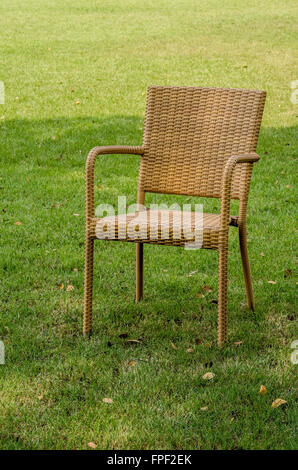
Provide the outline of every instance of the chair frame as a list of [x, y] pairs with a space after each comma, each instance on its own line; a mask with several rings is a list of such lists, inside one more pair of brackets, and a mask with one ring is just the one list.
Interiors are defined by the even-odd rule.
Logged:
[[[246, 213], [250, 181], [253, 164], [258, 161], [259, 157], [255, 151], [242, 154], [230, 156], [225, 165], [222, 177], [220, 199], [221, 203], [220, 214], [220, 224], [217, 249], [218, 253], [218, 346], [221, 347], [226, 340], [227, 318], [228, 257], [228, 245], [229, 225], [238, 226], [241, 258], [245, 284], [247, 304], [250, 309], [254, 311], [254, 301], [247, 244]], [[85, 252], [84, 303], [84, 311], [83, 334], [88, 337], [92, 331], [92, 304], [93, 270], [94, 242], [95, 238], [94, 233], [95, 212], [94, 203], [94, 168], [97, 157], [108, 154], [144, 155], [145, 149], [144, 143], [143, 146], [96, 146], [89, 152], [86, 163], [86, 229]], [[230, 209], [233, 175], [235, 168], [246, 163], [248, 169], [244, 186], [244, 191], [240, 200], [238, 217], [231, 223]], [[143, 275], [144, 259], [143, 242], [136, 242], [136, 301], [139, 302], [143, 297], [143, 289], [144, 279]], [[138, 204], [145, 204], [145, 192], [139, 184], [137, 200]]]

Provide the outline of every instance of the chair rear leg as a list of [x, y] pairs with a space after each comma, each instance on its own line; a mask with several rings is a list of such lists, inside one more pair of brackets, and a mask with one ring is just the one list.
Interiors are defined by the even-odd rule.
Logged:
[[218, 346], [221, 347], [226, 339], [227, 317], [227, 285], [228, 277], [227, 279], [228, 271], [228, 248], [219, 248], [218, 254], [219, 258], [218, 287]]
[[92, 299], [93, 277], [93, 258], [94, 240], [90, 238], [86, 234], [85, 251], [85, 264], [84, 287], [84, 310], [83, 331], [83, 335], [87, 337], [91, 335], [92, 329]]
[[139, 302], [143, 297], [143, 243], [136, 243], [136, 302]]
[[242, 263], [244, 277], [245, 283], [246, 295], [248, 307], [252, 310], [254, 310], [254, 300], [253, 293], [251, 276], [250, 269], [248, 252], [247, 243], [247, 239], [246, 226], [239, 226], [239, 238], [240, 248]]

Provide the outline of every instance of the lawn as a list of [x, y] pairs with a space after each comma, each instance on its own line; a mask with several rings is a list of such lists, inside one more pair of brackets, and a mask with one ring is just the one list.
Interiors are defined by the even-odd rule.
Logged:
[[[0, 449], [87, 449], [90, 441], [102, 449], [295, 449], [296, 366], [291, 363], [291, 343], [298, 338], [295, 304], [295, 165], [298, 108], [291, 100], [291, 82], [297, 79], [296, 8], [295, 0], [157, 0], [71, 0], [44, 2], [37, 0], [2, 0], [0, 7], [0, 79], [5, 84], [5, 104], [0, 104], [0, 194], [1, 234], [0, 337], [5, 343], [6, 363], [0, 367]], [[100, 242], [95, 243], [94, 318], [93, 336], [88, 340], [82, 337], [84, 242], [84, 169], [87, 152], [95, 145], [141, 144], [146, 91], [149, 84], [264, 89], [268, 92], [258, 149], [262, 160], [255, 165], [248, 209], [249, 248], [256, 305], [255, 314], [247, 310], [236, 228], [231, 228], [229, 268], [228, 343], [221, 351], [216, 345], [217, 299], [217, 253], [168, 247], [145, 246], [145, 299], [135, 305], [135, 247], [131, 244]], [[108, 156], [101, 158], [96, 167], [96, 203], [116, 203], [118, 195], [126, 194], [128, 203], [135, 203], [139, 156]], [[203, 200], [206, 211], [218, 211], [219, 202]], [[154, 196], [147, 200], [170, 202], [178, 198]], [[275, 409], [270, 405], [278, 397], [288, 402]], [[214, 372], [213, 381], [201, 379], [206, 372]], [[262, 384], [268, 389], [265, 395], [258, 393]], [[126, 339], [140, 339], [140, 343], [130, 343]], [[104, 403], [102, 398], [112, 398], [112, 403]]]

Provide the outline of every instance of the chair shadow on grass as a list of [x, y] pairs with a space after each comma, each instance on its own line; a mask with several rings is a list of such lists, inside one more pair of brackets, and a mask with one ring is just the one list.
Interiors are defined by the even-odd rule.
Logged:
[[[0, 127], [1, 151], [0, 158], [4, 159], [4, 164], [18, 166], [29, 162], [32, 168], [42, 166], [46, 168], [57, 168], [57, 172], [66, 171], [71, 168], [79, 168], [83, 173], [87, 152], [96, 145], [140, 145], [142, 140], [143, 117], [137, 116], [110, 116], [98, 118], [92, 116], [77, 118], [61, 118], [37, 120], [16, 119], [3, 121]], [[268, 217], [272, 216], [271, 228], [281, 216], [274, 211], [276, 206], [274, 180], [283, 171], [287, 172], [294, 157], [296, 143], [297, 127], [283, 128], [262, 128], [257, 151], [261, 155], [261, 160], [254, 172], [251, 191], [251, 198], [262, 196], [257, 202], [254, 211], [257, 215], [255, 223], [261, 223], [261, 216], [266, 210]], [[164, 296], [164, 304], [179, 302], [185, 310], [193, 308], [193, 300], [189, 301], [187, 289], [183, 286], [178, 285], [176, 290], [170, 282], [167, 288], [159, 289], [167, 282], [166, 277], [155, 276], [156, 292], [161, 291]], [[274, 301], [271, 293], [263, 293], [262, 308]], [[256, 268], [253, 263], [261, 264], [261, 259], [254, 256], [251, 260], [253, 279]], [[245, 299], [241, 268], [238, 264], [238, 275], [241, 280], [241, 296]], [[254, 225], [254, 218], [249, 215], [250, 205], [248, 211], [248, 230]], [[139, 157], [136, 157], [134, 171], [137, 176]], [[258, 299], [261, 295], [254, 284], [256, 299], [258, 307]], [[80, 195], [83, 205], [84, 197], [84, 186], [82, 185]], [[212, 254], [199, 254], [206, 261]], [[131, 191], [136, 195], [137, 178]], [[287, 204], [295, 204], [290, 194]], [[212, 267], [216, 266], [216, 255], [214, 253]], [[270, 230], [264, 225], [261, 230], [267, 230], [269, 237]], [[73, 248], [81, 250], [83, 257], [83, 249], [81, 245]], [[121, 250], [115, 250], [116, 256], [121, 256]], [[95, 311], [94, 322], [100, 321]], [[253, 319], [253, 314], [246, 312], [247, 317]], [[215, 268], [212, 275], [217, 279], [217, 273]], [[123, 290], [119, 288], [119, 298]], [[200, 270], [200, 261], [196, 269]], [[146, 294], [146, 277], [145, 279], [145, 296]], [[169, 258], [172, 252], [168, 251]], [[176, 296], [172, 298], [175, 290]], [[95, 289], [99, 284], [95, 283]]]

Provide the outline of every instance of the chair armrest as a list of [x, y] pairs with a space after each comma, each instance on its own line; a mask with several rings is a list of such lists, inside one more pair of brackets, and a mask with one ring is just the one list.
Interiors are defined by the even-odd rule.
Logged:
[[225, 166], [223, 176], [221, 190], [221, 214], [220, 223], [221, 231], [226, 231], [229, 224], [230, 210], [231, 190], [233, 178], [233, 171], [236, 165], [242, 163], [254, 163], [258, 161], [260, 157], [255, 153], [247, 153], [249, 154], [237, 155], [230, 157]]
[[86, 169], [85, 173], [86, 183], [86, 221], [87, 221], [94, 217], [94, 169], [95, 163], [97, 156], [107, 154], [123, 154], [142, 155], [144, 152], [143, 148], [139, 146], [97, 146], [92, 149], [89, 153], [86, 162]]

